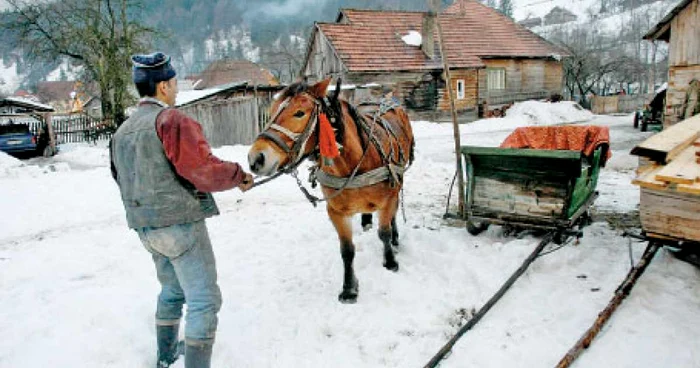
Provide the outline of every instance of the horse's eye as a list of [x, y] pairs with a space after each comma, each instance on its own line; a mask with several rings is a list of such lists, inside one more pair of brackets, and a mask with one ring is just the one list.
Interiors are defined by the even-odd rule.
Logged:
[[299, 118], [303, 117], [305, 114], [305, 112], [300, 110], [298, 111], [294, 114], [294, 117]]

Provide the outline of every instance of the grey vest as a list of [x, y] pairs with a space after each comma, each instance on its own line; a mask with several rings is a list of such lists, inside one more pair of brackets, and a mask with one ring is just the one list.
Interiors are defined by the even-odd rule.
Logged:
[[148, 103], [140, 106], [119, 128], [112, 140], [112, 156], [129, 227], [134, 229], [146, 227], [161, 227], [198, 221], [219, 214], [218, 208], [211, 194], [198, 192], [191, 183], [176, 174], [172, 165], [165, 155], [163, 145], [156, 132], [156, 118], [164, 108], [155, 104]]

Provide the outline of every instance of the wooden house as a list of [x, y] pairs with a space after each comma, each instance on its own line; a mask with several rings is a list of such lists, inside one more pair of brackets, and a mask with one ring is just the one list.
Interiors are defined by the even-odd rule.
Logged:
[[673, 9], [651, 30], [643, 38], [652, 41], [664, 41], [669, 43], [669, 66], [668, 85], [664, 118], [664, 125], [668, 126], [700, 112], [700, 106], [698, 99], [700, 76], [700, 27], [700, 0], [683, 0]]
[[240, 83], [245, 82], [249, 85], [276, 86], [280, 83], [270, 71], [254, 63], [247, 60], [223, 59], [212, 62], [202, 73], [197, 76], [187, 78], [193, 80], [193, 88], [198, 90], [207, 89], [234, 83]]
[[[301, 74], [312, 81], [330, 77], [343, 78], [344, 83], [362, 85], [372, 83], [390, 87], [411, 113], [417, 113], [436, 120], [449, 119], [449, 104], [447, 86], [454, 90], [456, 108], [462, 120], [473, 120], [478, 116], [478, 111], [529, 99], [547, 98], [562, 91], [563, 67], [561, 58], [567, 55], [565, 51], [547, 41], [495, 10], [474, 0], [458, 0], [437, 15], [424, 12], [388, 11], [341, 9], [335, 23], [315, 23], [310, 40]], [[445, 81], [436, 22], [440, 22], [452, 80]], [[417, 35], [421, 35], [419, 44], [410, 41]]]
[[633, 183], [640, 186], [640, 218], [643, 230], [647, 236], [664, 239], [700, 242], [700, 180], [700, 114], [667, 128], [638, 145], [632, 150], [632, 154], [640, 156], [640, 167]]

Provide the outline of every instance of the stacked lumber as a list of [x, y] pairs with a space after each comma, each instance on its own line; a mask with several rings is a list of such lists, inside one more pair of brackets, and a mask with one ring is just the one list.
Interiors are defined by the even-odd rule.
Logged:
[[648, 236], [700, 242], [700, 115], [678, 123], [651, 137], [634, 148], [631, 153], [640, 156], [640, 165], [633, 183], [640, 186], [640, 217], [643, 229]]

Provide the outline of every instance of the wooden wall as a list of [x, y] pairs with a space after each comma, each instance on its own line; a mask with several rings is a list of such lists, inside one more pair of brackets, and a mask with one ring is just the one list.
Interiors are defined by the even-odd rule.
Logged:
[[[450, 85], [452, 89], [455, 102], [455, 108], [457, 112], [473, 109], [475, 109], [478, 103], [478, 74], [481, 72], [474, 69], [460, 69], [456, 70], [450, 70], [451, 80]], [[438, 91], [439, 98], [438, 103], [438, 110], [443, 111], [450, 111], [451, 107], [450, 106], [448, 91], [444, 88], [440, 88]], [[464, 80], [465, 86], [465, 97], [462, 99], [458, 99], [457, 92], [457, 80]]]
[[488, 72], [485, 70], [480, 73], [480, 96], [488, 101], [489, 105], [495, 105], [533, 99], [547, 98], [553, 94], [561, 94], [563, 85], [563, 67], [562, 62], [554, 60], [536, 59], [484, 59], [487, 68], [504, 68], [506, 73], [506, 90], [488, 90], [487, 77]]
[[[700, 65], [694, 65], [690, 66], [670, 66], [669, 71], [669, 78], [666, 101], [666, 108], [664, 120], [664, 126], [674, 124], [682, 119], [682, 115], [687, 92], [691, 82], [695, 79], [700, 80]], [[696, 42], [700, 47], [700, 43], [696, 38]]]
[[700, 1], [693, 1], [680, 13], [671, 21], [671, 36], [669, 50], [669, 66], [687, 66], [700, 64], [700, 25]]
[[261, 126], [265, 123], [264, 116], [267, 112], [265, 105], [259, 105], [260, 100], [252, 96], [247, 96], [224, 100], [205, 101], [183, 107], [179, 109], [197, 120], [202, 126], [205, 136], [212, 147], [219, 147], [225, 145], [233, 145], [237, 144], [248, 145], [252, 143], [260, 132]]
[[315, 34], [311, 50], [310, 49], [309, 59], [303, 74], [308, 77], [310, 82], [317, 81], [330, 76], [335, 77], [344, 76], [346, 69], [341, 61], [337, 56], [329, 41], [319, 30]]
[[700, 80], [700, 34], [700, 1], [693, 1], [671, 21], [671, 33], [669, 49], [669, 69], [668, 86], [665, 110], [664, 125], [666, 126], [674, 124], [682, 119], [683, 110], [690, 82], [694, 79]]

